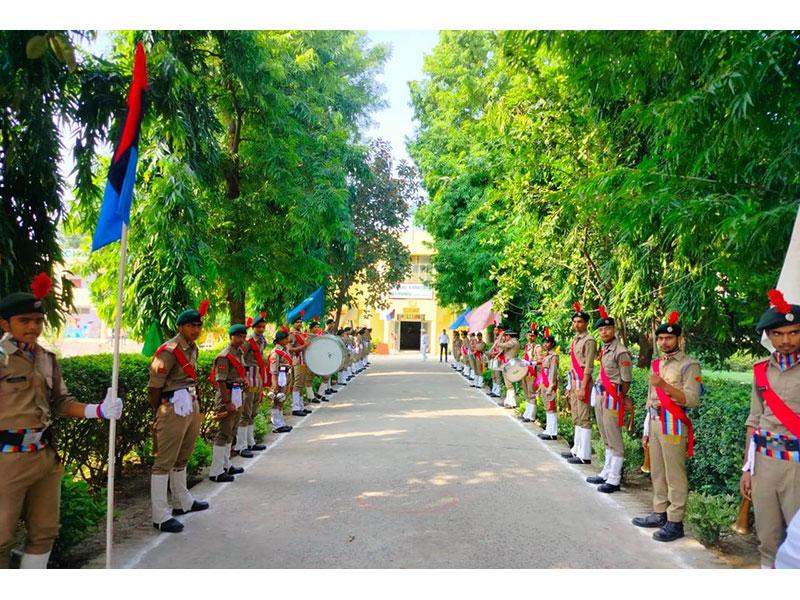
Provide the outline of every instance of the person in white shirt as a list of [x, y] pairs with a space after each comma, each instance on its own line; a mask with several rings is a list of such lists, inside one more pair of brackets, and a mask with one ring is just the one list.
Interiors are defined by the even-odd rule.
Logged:
[[427, 334], [423, 331], [421, 335], [420, 349], [422, 356], [422, 360], [427, 360], [428, 343], [428, 339]]
[[440, 356], [439, 361], [442, 362], [442, 355], [444, 355], [444, 362], [447, 363], [448, 361], [448, 350], [449, 338], [444, 328], [439, 338], [440, 352]]

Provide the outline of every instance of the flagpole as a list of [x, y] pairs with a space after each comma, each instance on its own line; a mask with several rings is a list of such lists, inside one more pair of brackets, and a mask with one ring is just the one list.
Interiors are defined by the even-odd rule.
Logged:
[[[126, 264], [128, 225], [123, 222], [122, 227], [119, 274], [118, 279], [117, 300], [115, 321], [111, 393], [111, 398], [118, 398], [119, 361], [121, 324], [123, 297], [123, 287]], [[108, 468], [107, 495], [106, 540], [106, 569], [112, 569], [113, 528], [115, 461], [116, 419], [111, 418], [109, 423]]]

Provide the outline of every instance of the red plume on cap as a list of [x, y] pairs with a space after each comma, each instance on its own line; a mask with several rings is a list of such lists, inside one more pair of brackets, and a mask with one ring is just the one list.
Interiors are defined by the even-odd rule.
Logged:
[[534, 332], [535, 334], [536, 328], [536, 322], [532, 323], [530, 328], [532, 332]]
[[544, 331], [544, 337], [549, 337], [550, 335], [549, 328], [546, 327]]
[[575, 312], [581, 312], [581, 306], [579, 302], [575, 302], [573, 305]]
[[773, 289], [768, 292], [767, 295], [771, 303], [774, 307], [776, 311], [785, 314], [789, 314], [792, 310], [791, 305], [786, 301], [783, 294], [777, 289]]
[[601, 306], [598, 307], [599, 314], [602, 319], [607, 320], [608, 318], [608, 314], [605, 307], [601, 305]]
[[253, 322], [253, 318], [251, 317], [247, 317], [246, 322], [245, 324], [247, 328], [249, 328], [251, 327]]
[[314, 315], [313, 320], [313, 321], [318, 322], [319, 320], [319, 315]]
[[48, 295], [52, 288], [52, 280], [45, 272], [41, 272], [32, 279], [30, 286], [33, 294], [39, 301]]
[[301, 318], [304, 317], [305, 313], [305, 310], [303, 309], [301, 309], [299, 314]]
[[672, 326], [676, 324], [680, 316], [678, 311], [672, 311], [669, 316], [668, 321], [668, 325]]
[[287, 325], [285, 324], [281, 326], [280, 330], [287, 334], [289, 333], [289, 329]]
[[261, 311], [260, 313], [260, 317], [263, 319], [265, 319], [265, 313], [266, 315], [265, 311]]
[[208, 311], [210, 303], [208, 299], [204, 299], [200, 304], [198, 311], [201, 317], [205, 317]]

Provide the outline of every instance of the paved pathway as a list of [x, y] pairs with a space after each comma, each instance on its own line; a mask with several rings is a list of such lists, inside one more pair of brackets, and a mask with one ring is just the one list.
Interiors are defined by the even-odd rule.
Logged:
[[568, 465], [557, 454], [566, 446], [539, 441], [534, 428], [522, 424], [439, 361], [421, 362], [417, 353], [389, 357], [373, 356], [373, 366], [306, 418], [288, 435], [269, 437], [270, 448], [254, 460], [235, 459], [248, 470], [231, 484], [215, 484], [207, 480], [192, 489], [196, 497], [210, 499], [212, 509], [183, 517], [186, 528], [182, 534], [156, 534], [116, 548], [116, 566], [142, 568], [406, 568], [587, 568], [720, 567], [725, 566], [695, 541], [686, 539], [666, 545], [652, 540], [648, 531], [631, 526], [629, 519], [643, 508], [623, 492], [608, 497], [583, 480], [593, 469]]

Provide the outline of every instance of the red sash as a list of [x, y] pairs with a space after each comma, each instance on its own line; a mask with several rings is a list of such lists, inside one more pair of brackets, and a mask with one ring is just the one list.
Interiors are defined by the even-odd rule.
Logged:
[[[665, 411], [669, 411], [672, 417], [680, 421], [687, 426], [688, 432], [688, 438], [687, 453], [688, 457], [693, 457], [694, 439], [693, 426], [683, 408], [675, 403], [663, 389], [659, 388], [655, 388], [656, 393], [661, 403], [661, 415], [662, 427], [666, 427], [665, 418]], [[655, 359], [652, 363], [652, 372], [660, 377], [660, 359]]]
[[279, 355], [286, 359], [289, 364], [289, 366], [293, 366], [293, 360], [289, 354], [278, 348], [274, 348], [274, 352]]
[[[171, 351], [179, 365], [187, 376], [191, 379], [196, 382], [197, 378], [197, 371], [177, 344], [174, 349]], [[164, 343], [155, 352], [154, 356], [158, 356], [159, 353], [167, 349], [168, 343]]]
[[[305, 349], [300, 350], [296, 353], [297, 359], [297, 364], [304, 364], [304, 355]], [[305, 344], [305, 337], [300, 333], [294, 330], [292, 333], [301, 345]]]
[[[246, 371], [243, 365], [232, 355], [229, 352], [225, 357], [229, 362], [235, 369], [237, 373], [244, 383], [246, 381]], [[215, 375], [216, 369], [213, 367], [210, 374], [209, 379], [214, 387], [218, 387], [218, 382], [215, 381]]]
[[265, 364], [263, 360], [263, 355], [261, 349], [257, 343], [252, 337], [248, 341], [250, 347], [255, 356], [259, 369], [262, 383], [267, 381], [266, 373], [266, 368]]
[[574, 349], [574, 341], [571, 346], [571, 353], [572, 369], [575, 373], [578, 379], [584, 387], [584, 396], [581, 400], [586, 404], [590, 404], [590, 395], [589, 386], [585, 385], [586, 383], [584, 379], [585, 371], [578, 361]]
[[790, 431], [793, 436], [800, 438], [800, 415], [796, 414], [772, 389], [767, 376], [768, 361], [762, 361], [754, 365], [754, 378], [757, 391], [769, 407], [773, 414], [781, 423], [785, 427]]
[[603, 356], [603, 350], [600, 351], [600, 376], [601, 382], [606, 393], [610, 395], [617, 404], [618, 408], [618, 424], [621, 428], [624, 424], [624, 406], [619, 396], [616, 384], [612, 383], [604, 368], [602, 360]]

